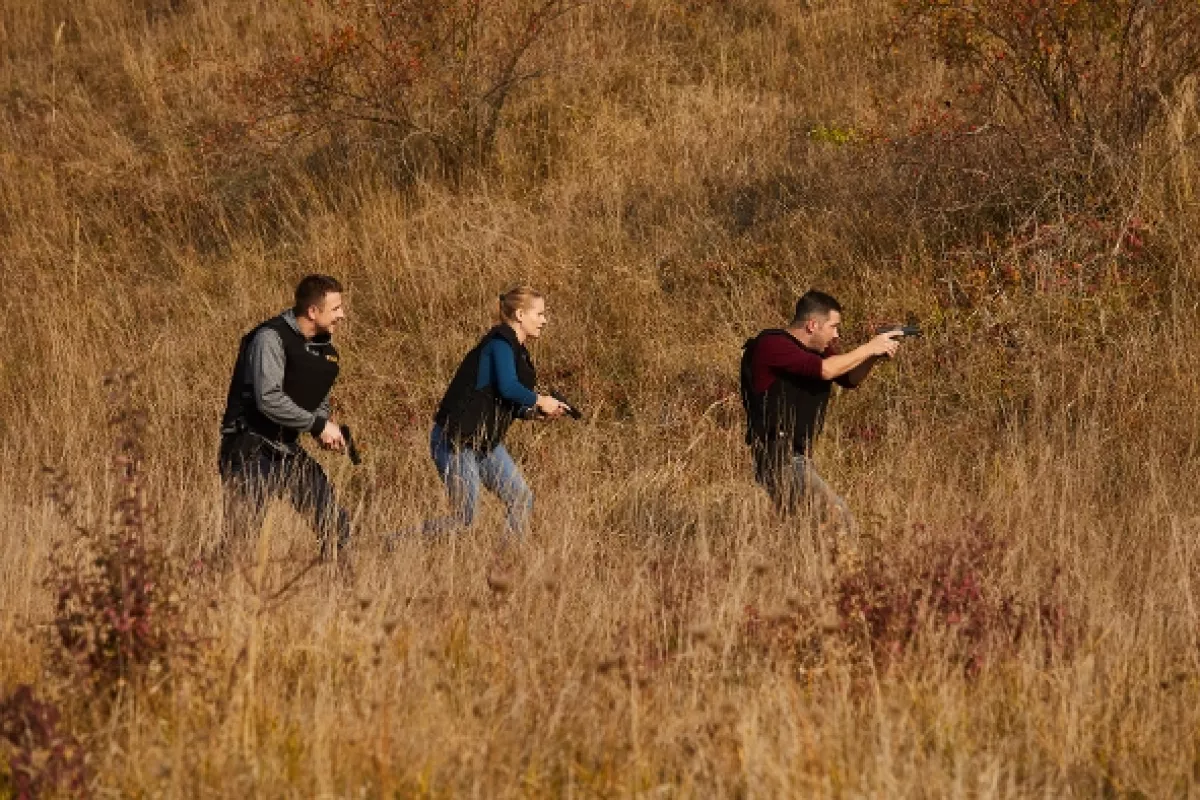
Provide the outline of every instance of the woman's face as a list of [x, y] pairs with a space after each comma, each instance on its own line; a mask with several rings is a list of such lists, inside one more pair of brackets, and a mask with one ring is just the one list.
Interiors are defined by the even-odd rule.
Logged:
[[545, 303], [543, 298], [534, 298], [527, 307], [517, 310], [515, 327], [522, 338], [535, 339], [539, 338], [546, 324]]

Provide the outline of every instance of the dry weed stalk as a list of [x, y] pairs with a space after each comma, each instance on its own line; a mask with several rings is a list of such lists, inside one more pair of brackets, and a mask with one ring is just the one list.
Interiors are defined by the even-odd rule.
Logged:
[[[78, 677], [99, 696], [115, 694], [130, 685], [153, 692], [172, 668], [190, 656], [195, 641], [185, 625], [178, 569], [157, 532], [144, 475], [144, 440], [147, 424], [146, 413], [134, 407], [131, 392], [136, 377], [127, 373], [113, 373], [106, 377], [108, 407], [114, 409], [109, 423], [117, 435], [116, 453], [111, 460], [116, 481], [110, 519], [76, 521], [74, 540], [59, 544], [52, 555], [47, 584], [56, 597], [53, 626], [57, 638], [54, 651], [57, 665], [67, 676]], [[50, 495], [68, 520], [75, 510], [69, 481], [63, 473], [50, 471], [54, 478]]]

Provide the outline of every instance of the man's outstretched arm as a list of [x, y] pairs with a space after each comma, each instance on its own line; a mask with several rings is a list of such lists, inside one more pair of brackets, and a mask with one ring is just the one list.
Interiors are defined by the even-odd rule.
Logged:
[[900, 330], [880, 334], [864, 344], [845, 354], [833, 355], [823, 359], [821, 369], [823, 380], [833, 380], [845, 377], [843, 382], [856, 385], [864, 379], [878, 360], [894, 355], [899, 346], [898, 339], [904, 335]]
[[877, 363], [884, 360], [885, 356], [871, 356], [864, 362], [838, 378], [837, 381], [840, 385], [846, 388], [855, 388], [863, 382]]

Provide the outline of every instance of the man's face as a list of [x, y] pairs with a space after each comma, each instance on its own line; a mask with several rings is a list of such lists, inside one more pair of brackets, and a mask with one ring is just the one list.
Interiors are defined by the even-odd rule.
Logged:
[[807, 320], [805, 324], [809, 337], [810, 346], [817, 351], [823, 351], [838, 341], [840, 334], [841, 315], [839, 311], [834, 310], [825, 315], [818, 315]]
[[328, 292], [324, 297], [320, 305], [309, 306], [308, 316], [314, 324], [318, 334], [332, 333], [337, 324], [346, 317], [341, 292]]

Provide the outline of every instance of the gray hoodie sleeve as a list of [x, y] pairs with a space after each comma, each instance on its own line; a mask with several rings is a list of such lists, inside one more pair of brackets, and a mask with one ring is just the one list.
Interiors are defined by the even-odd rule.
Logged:
[[282, 341], [277, 332], [265, 327], [252, 340], [248, 351], [250, 372], [252, 376], [254, 400], [260, 412], [279, 425], [291, 429], [319, 434], [328, 418], [328, 395], [315, 415], [303, 409], [283, 392], [283, 383], [286, 360]]

